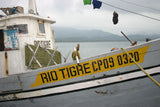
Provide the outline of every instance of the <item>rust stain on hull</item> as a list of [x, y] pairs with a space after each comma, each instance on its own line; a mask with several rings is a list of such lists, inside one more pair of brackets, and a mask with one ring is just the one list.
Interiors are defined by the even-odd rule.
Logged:
[[105, 92], [99, 91], [95, 91], [95, 93], [102, 95], [108, 94], [108, 92], [106, 90]]
[[8, 56], [6, 51], [5, 54], [5, 74], [8, 75], [9, 75], [8, 66]]

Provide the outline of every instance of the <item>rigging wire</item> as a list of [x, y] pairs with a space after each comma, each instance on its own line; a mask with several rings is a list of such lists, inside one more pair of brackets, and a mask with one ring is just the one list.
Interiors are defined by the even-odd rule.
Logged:
[[[11, 1], [11, 0], [0, 0], [0, 7], [3, 7], [4, 6], [4, 7], [14, 7], [18, 5], [20, 1], [22, 1], [22, 0], [14, 0], [14, 1]], [[24, 1], [24, 0], [23, 1]]]
[[[10, 8], [18, 6], [22, 6], [24, 8], [24, 12], [26, 12], [26, 11], [28, 7], [29, 6], [25, 4], [28, 4], [28, 0], [27, 1], [25, 0], [0, 0], [0, 8]], [[0, 10], [0, 14], [4, 15], [3, 14], [5, 13]]]
[[134, 14], [148, 18], [153, 20], [160, 21], [160, 19], [151, 17], [146, 15], [145, 15], [135, 12], [125, 9], [115, 6], [105, 2], [101, 1], [102, 3], [111, 7], [121, 10]]
[[6, 0], [5, 1], [3, 0], [4, 1], [0, 0], [0, 5], [1, 9], [2, 7], [7, 5], [8, 3], [8, 1]]
[[142, 5], [128, 1], [123, 0], [119, 0], [128, 4], [134, 5], [140, 7], [146, 8], [149, 9], [160, 12], [160, 10], [158, 9], [147, 6]]

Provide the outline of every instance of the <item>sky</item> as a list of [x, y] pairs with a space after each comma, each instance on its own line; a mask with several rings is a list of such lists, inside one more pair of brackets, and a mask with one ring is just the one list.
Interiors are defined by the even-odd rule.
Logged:
[[[160, 0], [99, 0], [103, 2], [101, 8], [99, 9], [93, 9], [93, 5], [85, 5], [83, 4], [83, 0], [36, 0], [39, 15], [41, 16], [48, 17], [52, 18], [56, 20], [56, 23], [52, 26], [59, 27], [69, 27], [77, 29], [92, 30], [100, 30], [116, 34], [121, 35], [120, 31], [122, 31], [126, 33], [127, 34], [160, 34], [160, 21], [155, 20], [144, 17], [134, 14], [115, 8], [109, 6], [105, 4], [103, 3], [105, 3], [127, 10], [151, 17], [155, 18], [159, 20], [160, 20]], [[28, 3], [27, 0], [11, 0], [15, 2], [14, 3], [10, 3], [10, 5], [18, 5], [22, 4], [25, 8], [25, 11], [27, 11], [27, 7]], [[119, 20], [118, 24], [114, 25], [112, 21], [113, 13], [115, 10], [119, 15]], [[4, 3], [0, 0], [0, 4], [1, 8]]]

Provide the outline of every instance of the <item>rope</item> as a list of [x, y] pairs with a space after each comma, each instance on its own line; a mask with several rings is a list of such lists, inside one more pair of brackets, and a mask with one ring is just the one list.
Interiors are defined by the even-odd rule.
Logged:
[[121, 48], [132, 60], [144, 73], [156, 84], [160, 87], [160, 83], [158, 83], [155, 79], [150, 76], [150, 74], [149, 74], [136, 62], [128, 53], [124, 48]]

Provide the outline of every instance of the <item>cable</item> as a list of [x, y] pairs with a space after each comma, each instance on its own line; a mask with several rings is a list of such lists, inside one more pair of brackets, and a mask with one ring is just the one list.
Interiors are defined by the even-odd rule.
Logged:
[[131, 4], [136, 6], [145, 8], [153, 10], [160, 12], [160, 10], [158, 9], [157, 9], [147, 6], [142, 5], [135, 3], [123, 0], [119, 0], [128, 4]]
[[16, 0], [18, 1], [15, 1], [14, 6], [18, 6], [16, 5], [18, 4], [20, 0]]
[[120, 10], [121, 10], [134, 14], [148, 18], [153, 20], [160, 21], [160, 19], [155, 18], [145, 15], [135, 12], [121, 8], [110, 4], [106, 3], [102, 1], [101, 0], [102, 3], [111, 7], [116, 8]]
[[6, 6], [7, 3], [8, 5], [8, 1], [6, 0], [4, 2], [4, 0], [0, 2], [0, 7]]

